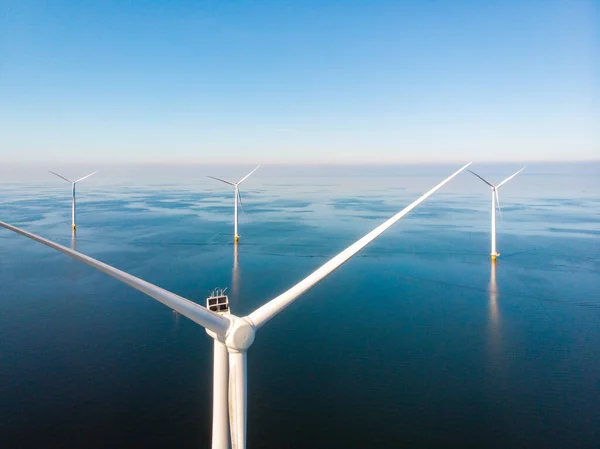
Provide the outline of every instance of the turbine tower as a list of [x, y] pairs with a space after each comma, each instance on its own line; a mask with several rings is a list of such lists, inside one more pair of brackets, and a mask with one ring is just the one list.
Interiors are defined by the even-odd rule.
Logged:
[[81, 181], [97, 173], [97, 171], [94, 172], [76, 180], [77, 181], [71, 181], [64, 177], [54, 172], [49, 170], [49, 172], [69, 183], [72, 185], [72, 229], [75, 233], [76, 229], [76, 184]]
[[245, 317], [239, 317], [230, 313], [228, 300], [223, 291], [217, 291], [207, 300], [207, 308], [88, 256], [26, 231], [0, 221], [1, 226], [45, 245], [93, 267], [121, 281], [153, 298], [205, 328], [207, 332], [214, 340], [213, 390], [213, 449], [228, 449], [231, 442], [231, 449], [246, 449], [247, 403], [247, 352], [253, 343], [257, 332], [267, 323], [310, 289], [332, 273], [394, 224], [465, 169], [469, 163], [451, 175], [392, 217], [377, 227], [327, 262], [303, 280]]
[[243, 211], [243, 205], [239, 189], [239, 185], [243, 182], [261, 166], [259, 165], [253, 170], [236, 183], [219, 178], [211, 176], [206, 177], [217, 180], [232, 186], [234, 187], [234, 241], [236, 244], [239, 240], [238, 227], [238, 201]]
[[523, 167], [515, 173], [507, 178], [501, 182], [496, 186], [492, 184], [481, 176], [470, 170], [469, 171], [489, 186], [492, 192], [491, 233], [491, 260], [495, 262], [499, 254], [496, 249], [496, 205], [502, 219], [501, 210], [499, 200], [498, 189], [503, 185], [513, 178], [522, 171], [523, 171], [525, 167]]

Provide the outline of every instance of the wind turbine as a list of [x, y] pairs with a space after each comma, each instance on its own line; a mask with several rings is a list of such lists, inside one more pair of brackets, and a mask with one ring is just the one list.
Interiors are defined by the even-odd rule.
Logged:
[[234, 187], [234, 242], [238, 242], [239, 238], [238, 231], [238, 201], [243, 211], [243, 205], [240, 194], [239, 189], [239, 185], [243, 182], [261, 166], [259, 165], [253, 170], [236, 183], [219, 178], [211, 176], [206, 176], [208, 177], [222, 182], [230, 185]]
[[496, 205], [502, 219], [502, 215], [499, 200], [498, 189], [509, 181], [522, 171], [523, 171], [525, 167], [523, 167], [515, 173], [507, 178], [501, 182], [496, 186], [492, 184], [481, 176], [470, 170], [469, 171], [489, 186], [492, 192], [492, 203], [491, 226], [491, 257], [492, 261], [496, 261], [497, 257], [500, 255], [496, 249]]
[[253, 343], [258, 330], [281, 312], [307, 291], [333, 272], [408, 213], [465, 169], [469, 163], [451, 175], [392, 217], [377, 227], [334, 257], [300, 282], [245, 317], [239, 317], [229, 312], [227, 297], [222, 294], [208, 300], [207, 308], [88, 256], [26, 231], [0, 221], [1, 226], [45, 245], [93, 267], [140, 291], [162, 303], [205, 328], [214, 341], [213, 392], [213, 422], [212, 449], [228, 449], [230, 441], [232, 449], [246, 449], [247, 401], [247, 352]]
[[75, 231], [76, 229], [76, 184], [81, 181], [97, 173], [97, 171], [87, 175], [74, 181], [70, 181], [70, 180], [54, 172], [49, 170], [49, 172], [69, 183], [72, 185], [72, 230]]

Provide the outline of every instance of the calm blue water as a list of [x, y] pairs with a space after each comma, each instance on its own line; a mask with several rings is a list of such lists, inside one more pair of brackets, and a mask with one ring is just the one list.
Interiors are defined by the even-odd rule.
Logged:
[[[261, 330], [249, 354], [249, 448], [392, 447], [598, 447], [600, 443], [600, 166], [593, 165], [532, 165], [500, 190], [504, 221], [498, 223], [498, 249], [501, 255], [495, 270], [489, 260], [489, 189], [469, 173], [460, 176]], [[294, 284], [457, 168], [455, 167], [263, 167], [241, 189], [247, 214], [240, 216], [240, 247], [232, 245], [232, 192], [202, 175], [241, 178], [249, 167], [103, 168], [99, 174], [80, 185], [77, 241], [71, 241], [68, 185], [35, 167], [4, 168], [0, 194], [0, 219], [62, 243], [202, 304], [211, 288], [228, 287], [233, 313], [245, 315]], [[212, 342], [202, 328], [119, 282], [52, 250], [2, 229], [0, 233], [0, 448], [210, 447]], [[518, 165], [472, 167], [495, 183], [519, 169]], [[88, 168], [66, 168], [64, 174], [75, 177]]]

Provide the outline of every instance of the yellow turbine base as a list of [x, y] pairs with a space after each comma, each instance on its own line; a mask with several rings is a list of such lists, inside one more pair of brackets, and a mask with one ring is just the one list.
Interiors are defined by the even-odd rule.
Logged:
[[491, 260], [495, 262], [496, 261], [498, 256], [500, 255], [498, 254], [491, 254]]
[[76, 230], [76, 226], [74, 223], [72, 226], [72, 230], [75, 231]]
[[239, 236], [235, 235], [237, 236], [234, 236], [234, 242], [236, 242], [236, 244], [239, 240]]

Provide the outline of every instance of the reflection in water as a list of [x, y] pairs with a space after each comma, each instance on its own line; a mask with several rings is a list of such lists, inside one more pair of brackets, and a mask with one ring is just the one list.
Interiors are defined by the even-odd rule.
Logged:
[[[68, 277], [71, 282], [77, 282], [80, 275], [81, 264], [78, 260], [70, 259], [68, 266]], [[71, 238], [70, 247], [73, 251], [77, 251], [77, 247], [76, 234], [73, 230]]]
[[492, 262], [491, 265], [490, 281], [489, 286], [489, 329], [490, 333], [489, 337], [490, 341], [490, 347], [492, 355], [497, 355], [500, 350], [500, 341], [501, 337], [500, 320], [497, 300], [498, 298], [498, 292], [496, 280], [496, 263]]
[[[231, 285], [229, 290], [230, 292], [229, 296], [230, 308], [231, 305], [235, 306], [235, 302], [237, 299], [239, 292], [239, 277], [238, 254], [238, 244], [234, 244], [233, 264], [232, 273]], [[233, 310], [232, 313], [236, 313]]]
[[496, 280], [496, 263], [491, 263], [491, 269], [489, 289], [490, 297], [489, 303], [490, 309], [490, 319], [491, 325], [495, 328], [497, 328], [498, 322], [498, 315], [497, 298], [498, 294]]
[[172, 310], [173, 322], [173, 330], [176, 334], [179, 329], [180, 325], [180, 317], [181, 317], [180, 313], [174, 310]]

